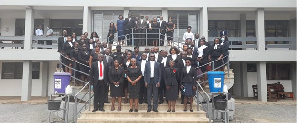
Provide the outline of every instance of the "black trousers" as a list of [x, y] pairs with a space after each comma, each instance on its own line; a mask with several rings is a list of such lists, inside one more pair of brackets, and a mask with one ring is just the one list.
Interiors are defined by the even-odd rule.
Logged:
[[165, 94], [166, 90], [166, 88], [165, 83], [163, 77], [160, 82], [160, 85], [158, 95], [160, 103], [162, 100], [163, 102], [163, 98]]
[[105, 85], [104, 80], [98, 80], [98, 83], [93, 85], [94, 97], [94, 110], [103, 109], [104, 107], [104, 101]]
[[141, 84], [140, 85], [140, 91], [139, 98], [139, 102], [142, 103], [147, 101], [147, 88], [145, 87], [144, 76], [140, 79]]
[[104, 102], [108, 102], [108, 95], [109, 89], [109, 85], [110, 84], [106, 85], [105, 85], [104, 89], [105, 87], [104, 98]]
[[164, 45], [164, 41], [166, 32], [165, 30], [162, 30], [162, 33], [160, 33], [160, 46], [163, 46]]
[[[158, 87], [157, 89], [156, 84], [154, 84], [154, 79], [150, 79], [150, 83], [148, 84], [147, 93], [147, 95], [148, 109], [150, 109], [151, 111], [152, 107], [151, 103], [152, 97], [153, 95], [153, 110], [157, 110], [158, 106]], [[153, 83], [153, 84], [149, 84], [151, 83]]]

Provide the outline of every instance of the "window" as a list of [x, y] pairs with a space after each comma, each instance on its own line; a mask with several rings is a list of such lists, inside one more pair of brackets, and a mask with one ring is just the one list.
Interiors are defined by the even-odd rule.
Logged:
[[248, 63], [247, 66], [247, 72], [257, 72], [257, 70], [256, 63]]
[[[289, 25], [288, 20], [265, 20], [265, 36], [268, 37], [288, 37], [289, 35]], [[287, 44], [290, 42], [284, 41], [267, 41], [267, 44]]]
[[[22, 79], [23, 71], [23, 63], [21, 62], [3, 62], [2, 65], [2, 74], [1, 79]], [[32, 79], [39, 79], [40, 75], [40, 62], [33, 62], [32, 65]]]
[[75, 32], [77, 36], [80, 36], [82, 33], [82, 27], [83, 29], [82, 25], [83, 21], [82, 19], [52, 19], [51, 18], [50, 23], [51, 26], [50, 26], [53, 30], [53, 35], [56, 36], [61, 36], [63, 30], [67, 30], [68, 34], [68, 35], [72, 35], [72, 32]]
[[15, 36], [21, 36], [25, 35], [25, 19], [16, 19], [15, 24]]
[[266, 72], [267, 70], [267, 80], [290, 80], [290, 64], [288, 63], [267, 63], [266, 70], [267, 68]]
[[246, 36], [249, 37], [256, 37], [255, 30], [255, 20], [247, 20], [246, 23]]
[[209, 20], [208, 22], [208, 26], [209, 30], [208, 35], [210, 37], [217, 37], [221, 36], [219, 34], [222, 30], [223, 29], [227, 30], [227, 36], [230, 37], [239, 37], [240, 35], [240, 20]]

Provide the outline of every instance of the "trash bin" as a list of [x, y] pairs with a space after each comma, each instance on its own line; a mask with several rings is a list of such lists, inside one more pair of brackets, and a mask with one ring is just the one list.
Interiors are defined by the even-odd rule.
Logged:
[[54, 93], [57, 94], [65, 94], [65, 88], [69, 85], [70, 81], [70, 77], [71, 75], [70, 73], [62, 72], [56, 72], [53, 74], [54, 80]]
[[225, 73], [221, 71], [210, 71], [206, 74], [208, 75], [209, 87], [211, 93], [214, 93], [223, 92], [224, 78]]

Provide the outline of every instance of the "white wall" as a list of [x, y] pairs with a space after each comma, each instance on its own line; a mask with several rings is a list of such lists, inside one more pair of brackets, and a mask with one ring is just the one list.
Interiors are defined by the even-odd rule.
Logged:
[[55, 93], [54, 92], [54, 82], [53, 75], [55, 71], [56, 73], [56, 68], [58, 63], [60, 62], [57, 61], [50, 61], [49, 64], [49, 74], [48, 79], [49, 77], [48, 86], [48, 95]]
[[1, 18], [1, 25], [0, 23], [1, 27], [0, 32], [1, 32], [1, 36], [14, 36], [15, 34], [15, 18]]
[[[257, 72], [247, 72], [247, 76], [248, 90], [248, 97], [253, 97], [253, 92], [252, 85], [258, 84], [257, 83]], [[285, 93], [286, 92], [292, 92], [292, 81], [290, 80], [267, 80], [267, 82], [268, 84], [277, 83], [278, 81], [283, 85]]]

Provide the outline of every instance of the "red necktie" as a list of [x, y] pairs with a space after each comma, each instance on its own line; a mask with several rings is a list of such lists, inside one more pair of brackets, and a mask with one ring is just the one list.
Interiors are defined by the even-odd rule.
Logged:
[[102, 70], [102, 63], [100, 61], [100, 77], [104, 76], [103, 75]]

